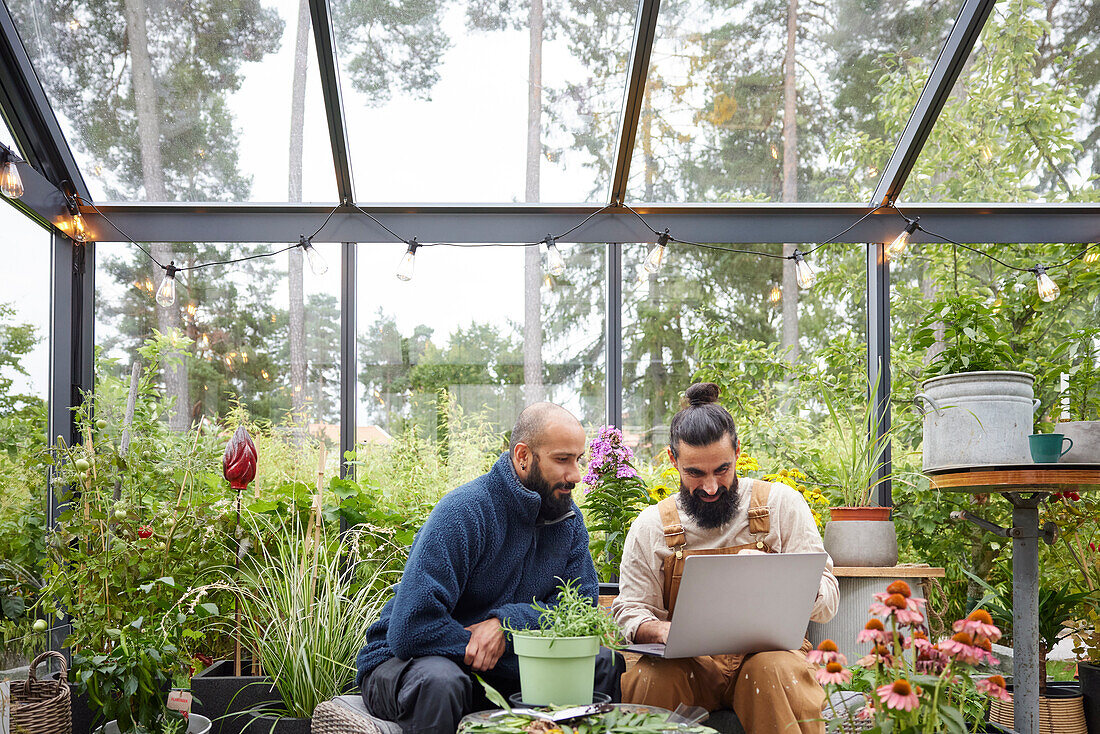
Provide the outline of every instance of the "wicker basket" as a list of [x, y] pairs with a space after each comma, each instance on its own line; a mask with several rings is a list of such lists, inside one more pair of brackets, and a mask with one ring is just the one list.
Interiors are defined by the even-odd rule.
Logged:
[[[1087, 730], [1084, 718], [1083, 700], [1081, 696], [1066, 698], [1053, 698], [1044, 696], [1039, 698], [1039, 728], [1037, 734], [1086, 734]], [[1003, 701], [999, 699], [993, 699], [990, 704], [989, 720], [1004, 727], [1014, 728], [1014, 701]]]
[[[68, 685], [66, 659], [59, 652], [49, 651], [39, 655], [32, 661], [29, 671], [28, 680], [11, 682], [11, 704], [10, 729], [13, 734], [72, 734], [70, 690]], [[36, 666], [53, 656], [60, 661], [60, 671], [58, 680], [38, 681], [36, 675]]]

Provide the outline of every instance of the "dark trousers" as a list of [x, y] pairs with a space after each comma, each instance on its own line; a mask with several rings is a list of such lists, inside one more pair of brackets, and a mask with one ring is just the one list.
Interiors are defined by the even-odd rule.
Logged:
[[[392, 658], [375, 669], [362, 683], [362, 696], [367, 709], [376, 717], [395, 722], [408, 734], [454, 734], [462, 717], [472, 712], [497, 707], [485, 698], [484, 691], [471, 669], [446, 657], [429, 656], [407, 660]], [[595, 690], [609, 695], [614, 703], [621, 701], [620, 677], [625, 668], [623, 656], [602, 647], [596, 661]], [[506, 698], [520, 689], [519, 680], [492, 675], [492, 670], [478, 675]]]

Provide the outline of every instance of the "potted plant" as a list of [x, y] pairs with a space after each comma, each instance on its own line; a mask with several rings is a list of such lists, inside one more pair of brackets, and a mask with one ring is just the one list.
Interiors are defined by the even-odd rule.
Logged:
[[[831, 731], [864, 731], [915, 734], [922, 732], [947, 732], [958, 734], [979, 730], [986, 702], [1009, 699], [1001, 676], [978, 677], [976, 667], [984, 662], [996, 662], [989, 649], [1001, 635], [988, 613], [980, 609], [953, 623], [954, 636], [934, 644], [929, 638], [923, 599], [914, 598], [906, 581], [892, 582], [884, 592], [876, 593], [869, 610], [871, 617], [860, 634], [859, 641], [868, 645], [869, 653], [851, 666], [832, 640], [825, 640], [807, 655], [809, 661], [821, 666], [815, 676], [828, 692], [851, 689], [864, 695], [866, 705], [853, 711], [827, 711]], [[1004, 731], [999, 726], [987, 731]]]
[[614, 649], [621, 645], [620, 630], [607, 612], [594, 604], [593, 600], [581, 594], [576, 580], [561, 582], [556, 605], [545, 608], [537, 604], [531, 605], [541, 611], [537, 629], [515, 629], [503, 624], [511, 636], [520, 669], [521, 695], [524, 703], [530, 705], [576, 705], [593, 703], [595, 663], [601, 644]]
[[[830, 508], [830, 521], [826, 523], [823, 538], [825, 548], [837, 566], [895, 566], [898, 559], [897, 537], [890, 508], [875, 505], [877, 486], [888, 480], [906, 481], [900, 472], [888, 472], [880, 476], [894, 431], [893, 427], [880, 433], [881, 418], [871, 399], [866, 400], [860, 412], [854, 414], [838, 406], [833, 389], [822, 384], [818, 392], [828, 411], [827, 431], [822, 450], [816, 452], [815, 468], [806, 470], [814, 482], [825, 489], [839, 502]], [[871, 384], [869, 394], [874, 395], [876, 385]]]
[[996, 310], [978, 295], [950, 295], [934, 302], [913, 338], [915, 348], [942, 349], [928, 365], [921, 392], [914, 397], [923, 412], [923, 470], [962, 465], [1031, 463], [1027, 436], [1032, 433], [1034, 411], [1040, 404], [1034, 397], [1034, 376], [1025, 372], [1004, 370], [1015, 358], [998, 322]]
[[[239, 603], [242, 644], [256, 655], [265, 677], [261, 689], [277, 693], [277, 701], [259, 703], [244, 713], [250, 721], [242, 730], [256, 734], [309, 733], [312, 714], [318, 704], [342, 694], [353, 685], [356, 671], [352, 663], [362, 643], [362, 630], [376, 619], [391, 591], [389, 560], [359, 558], [360, 537], [368, 531], [352, 529], [341, 538], [328, 538], [319, 502], [315, 504], [307, 522], [302, 515], [259, 515], [246, 510], [242, 518], [252, 550], [243, 555], [240, 569], [218, 569], [218, 579], [188, 592], [178, 603], [181, 608], [198, 609], [202, 597], [217, 591], [232, 593]], [[207, 622], [210, 628], [230, 635], [236, 624], [235, 615], [225, 610]]]

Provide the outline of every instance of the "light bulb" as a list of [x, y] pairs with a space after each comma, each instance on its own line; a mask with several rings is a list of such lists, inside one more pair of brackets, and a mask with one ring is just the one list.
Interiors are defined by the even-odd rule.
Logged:
[[793, 255], [796, 267], [796, 278], [798, 286], [803, 289], [809, 289], [814, 285], [817, 275], [808, 262], [805, 261], [803, 253], [796, 249]]
[[1060, 294], [1060, 290], [1056, 283], [1050, 277], [1043, 266], [1037, 266], [1035, 269], [1038, 291], [1040, 299], [1045, 302], [1051, 302], [1057, 298]]
[[890, 243], [886, 250], [886, 259], [892, 259], [901, 256], [907, 247], [911, 235], [915, 232], [918, 227], [918, 219], [908, 221], [906, 228]]
[[769, 302], [774, 306], [780, 303], [782, 299], [782, 292], [778, 285], [772, 286], [772, 288], [768, 298]]
[[657, 243], [650, 251], [644, 263], [644, 267], [647, 272], [654, 274], [658, 272], [663, 263], [667, 244], [671, 237], [668, 228], [664, 232], [659, 235]]
[[547, 245], [547, 257], [548, 269], [551, 275], [558, 277], [562, 276], [565, 271], [565, 262], [562, 255], [556, 246], [555, 240], [552, 236], [548, 235], [544, 241]]
[[159, 305], [166, 308], [172, 305], [175, 300], [175, 274], [177, 270], [173, 260], [166, 268], [165, 275], [156, 293], [156, 300]]
[[408, 242], [408, 248], [402, 258], [396, 271], [396, 276], [398, 279], [406, 282], [411, 280], [413, 276], [415, 267], [415, 254], [419, 244], [415, 238]]
[[72, 215], [72, 219], [70, 225], [71, 231], [70, 236], [74, 241], [83, 243], [87, 241], [88, 235], [86, 225], [82, 216], [78, 211]]
[[18, 199], [24, 194], [24, 188], [15, 162], [10, 155], [5, 151], [2, 157], [3, 162], [0, 166], [0, 192], [6, 197], [10, 199]]
[[316, 249], [308, 238], [301, 235], [299, 245], [303, 248], [312, 273], [318, 276], [324, 275], [328, 270], [328, 266], [322, 255]]

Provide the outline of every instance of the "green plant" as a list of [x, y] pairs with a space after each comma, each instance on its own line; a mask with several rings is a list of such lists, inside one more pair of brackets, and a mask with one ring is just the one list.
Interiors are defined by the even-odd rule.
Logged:
[[[992, 294], [981, 295], [967, 293], [944, 296], [930, 303], [927, 311], [912, 339], [913, 348], [927, 350], [937, 344], [942, 344], [942, 349], [928, 365], [926, 371], [928, 377], [956, 373], [1005, 369], [1017, 361], [1007, 336], [1012, 332], [1001, 321], [997, 307], [989, 304], [993, 299]], [[937, 333], [942, 328], [942, 335]]]
[[257, 656], [265, 673], [272, 678], [282, 706], [270, 712], [291, 717], [310, 717], [318, 704], [343, 693], [354, 681], [356, 671], [352, 664], [363, 640], [363, 629], [374, 621], [390, 595], [395, 576], [387, 558], [361, 558], [358, 553], [360, 530], [352, 530], [341, 540], [327, 540], [313, 514], [307, 526], [299, 516], [282, 523], [271, 517], [246, 513], [242, 522], [259, 545], [243, 558], [241, 569], [223, 568], [216, 570], [217, 580], [187, 592], [178, 605], [208, 620], [208, 627], [228, 635], [237, 622], [228, 607], [219, 607], [200, 601], [213, 592], [228, 592], [238, 601], [243, 644]]
[[[548, 734], [589, 734], [663, 734], [667, 732], [679, 732], [702, 734], [711, 730], [701, 726], [671, 722], [667, 713], [655, 713], [648, 711], [629, 711], [609, 707], [604, 711], [583, 717], [572, 718], [559, 725], [546, 720], [539, 720], [514, 712], [506, 699], [479, 676], [478, 680], [484, 688], [487, 699], [507, 713], [502, 716], [493, 716], [487, 721], [464, 724], [459, 730], [459, 734], [529, 734], [536, 731]], [[544, 710], [548, 716], [565, 709], [564, 707], [549, 707]]]
[[593, 600], [581, 594], [577, 579], [563, 580], [559, 578], [558, 594], [554, 604], [545, 607], [536, 603], [530, 605], [540, 612], [537, 629], [517, 629], [510, 626], [506, 619], [502, 625], [508, 633], [553, 638], [594, 636], [599, 638], [601, 645], [617, 650], [622, 644], [621, 632], [608, 612], [596, 605]]
[[[152, 734], [177, 734], [186, 730], [186, 722], [180, 713], [167, 708], [167, 694], [170, 687], [186, 683], [190, 671], [179, 654], [179, 650], [162, 628], [158, 630], [146, 630], [146, 620], [139, 618], [122, 627], [106, 630], [113, 643], [112, 649], [104, 653], [76, 652], [73, 657], [74, 669], [79, 671], [76, 679], [103, 720], [116, 720], [121, 732], [137, 731]], [[178, 629], [173, 625], [167, 629]]]
[[871, 652], [856, 663], [855, 669], [846, 668], [847, 661], [831, 640], [825, 640], [807, 656], [809, 660], [822, 666], [816, 673], [817, 680], [828, 689], [859, 690], [867, 696], [867, 705], [855, 714], [835, 713], [828, 729], [836, 731], [856, 723], [852, 718], [871, 722], [870, 734], [966, 734], [982, 719], [986, 695], [1008, 699], [1001, 675], [974, 681], [975, 666], [996, 660], [988, 650], [1001, 636], [987, 612], [980, 610], [954, 623], [952, 637], [933, 645], [927, 636], [924, 617], [924, 600], [914, 598], [907, 583], [895, 580], [884, 592], [876, 593], [869, 610], [872, 617], [858, 637], [859, 642], [871, 644]]
[[622, 557], [624, 541], [630, 526], [641, 510], [654, 501], [649, 491], [632, 464], [633, 452], [624, 444], [621, 431], [612, 425], [600, 427], [598, 435], [589, 444], [590, 458], [587, 473], [583, 479], [588, 488], [582, 501], [589, 529], [592, 534], [591, 551], [598, 574], [602, 580], [608, 581], [617, 576]]
[[[876, 489], [882, 482], [891, 481], [909, 484], [905, 472], [898, 471], [882, 472], [895, 430], [893, 426], [880, 432], [882, 418], [872, 399], [865, 399], [859, 413], [852, 413], [839, 406], [834, 390], [823, 380], [818, 383], [817, 393], [827, 410], [828, 420], [820, 445], [825, 448], [808, 451], [806, 456], [813, 459], [815, 465], [803, 467], [812, 483], [824, 488], [843, 506], [860, 507], [873, 505]], [[873, 396], [877, 387], [877, 380], [870, 384], [867, 394]]]

